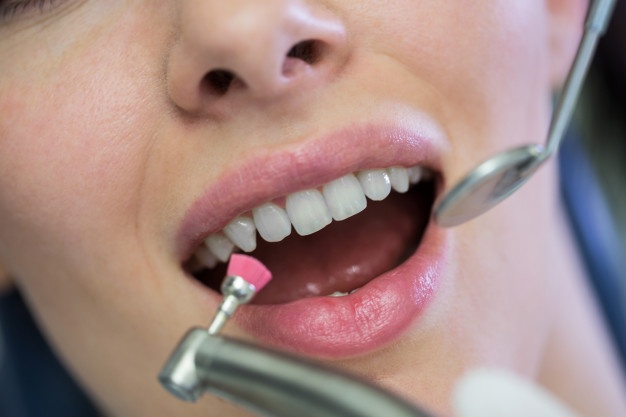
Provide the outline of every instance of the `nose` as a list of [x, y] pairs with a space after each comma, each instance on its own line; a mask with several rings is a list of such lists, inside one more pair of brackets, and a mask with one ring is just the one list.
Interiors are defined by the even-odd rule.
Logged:
[[167, 70], [169, 95], [179, 108], [189, 113], [204, 113], [230, 97], [245, 97], [248, 101], [277, 99], [294, 91], [326, 82], [339, 72], [346, 57], [346, 30], [341, 21], [327, 9], [320, 7], [316, 8], [298, 0], [236, 0], [222, 1], [188, 0], [180, 2], [179, 19], [179, 36], [170, 53]]

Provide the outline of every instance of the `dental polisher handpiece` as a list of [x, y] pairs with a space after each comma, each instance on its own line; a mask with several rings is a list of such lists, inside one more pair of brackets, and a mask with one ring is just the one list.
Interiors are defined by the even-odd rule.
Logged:
[[159, 374], [159, 381], [170, 393], [185, 401], [196, 401], [205, 393], [210, 393], [264, 416], [273, 417], [379, 417], [383, 416], [406, 417], [431, 417], [428, 413], [398, 397], [370, 384], [319, 363], [278, 351], [224, 337], [217, 334], [240, 304], [246, 303], [272, 279], [271, 273], [257, 259], [244, 255], [232, 255], [222, 289], [225, 297], [208, 331], [198, 328], [192, 329], [180, 342]]
[[234, 313], [239, 305], [248, 303], [256, 293], [269, 283], [272, 278], [271, 272], [259, 261], [251, 256], [240, 254], [233, 254], [230, 259], [227, 271], [227, 275], [222, 284], [221, 289], [224, 298], [215, 316], [208, 329], [209, 334], [217, 334], [224, 326], [228, 320]]

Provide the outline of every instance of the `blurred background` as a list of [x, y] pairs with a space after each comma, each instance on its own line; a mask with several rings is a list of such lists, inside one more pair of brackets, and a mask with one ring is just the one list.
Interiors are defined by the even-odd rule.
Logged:
[[601, 40], [581, 98], [568, 140], [564, 144], [560, 157], [564, 200], [569, 211], [574, 231], [578, 237], [580, 249], [589, 271], [590, 283], [596, 290], [622, 359], [623, 368], [626, 374], [626, 1], [617, 1], [610, 28]]
[[618, 1], [614, 12], [613, 19], [608, 31], [601, 41], [587, 80], [577, 115], [576, 127], [580, 130], [588, 156], [594, 167], [603, 190], [610, 205], [611, 214], [617, 219], [616, 223], [623, 245], [626, 235], [626, 150], [626, 2]]

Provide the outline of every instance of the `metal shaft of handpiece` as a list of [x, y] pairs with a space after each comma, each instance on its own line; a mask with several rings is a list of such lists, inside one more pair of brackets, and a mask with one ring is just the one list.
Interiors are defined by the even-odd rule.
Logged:
[[214, 335], [220, 332], [227, 322], [235, 312], [239, 305], [248, 303], [256, 292], [256, 288], [242, 277], [236, 276], [227, 276], [222, 283], [221, 290], [224, 295], [224, 298], [217, 312], [208, 329], [209, 334]]
[[171, 393], [186, 401], [197, 401], [205, 392], [216, 395], [264, 416], [277, 417], [387, 417], [427, 417], [431, 415], [421, 409], [390, 393], [354, 377], [329, 368], [325, 365], [281, 352], [220, 336], [212, 336], [202, 329], [194, 329], [185, 336], [160, 373], [159, 380]]
[[225, 325], [230, 317], [230, 316], [221, 310], [219, 309], [207, 330], [210, 335], [215, 335], [219, 333]]
[[239, 300], [233, 295], [227, 295], [223, 300], [219, 308], [208, 329], [208, 333], [212, 335], [218, 334], [222, 329], [230, 318], [234, 313], [239, 305]]

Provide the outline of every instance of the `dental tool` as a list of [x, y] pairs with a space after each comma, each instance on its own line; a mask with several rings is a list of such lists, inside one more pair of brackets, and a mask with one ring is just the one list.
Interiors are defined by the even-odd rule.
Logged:
[[267, 284], [271, 278], [271, 273], [257, 259], [244, 255], [232, 255], [222, 289], [225, 297], [209, 329], [199, 328], [191, 329], [179, 343], [159, 374], [159, 381], [171, 394], [185, 401], [195, 402], [205, 393], [210, 393], [246, 408], [263, 416], [276, 417], [318, 417], [378, 417], [383, 416], [406, 417], [430, 417], [426, 412], [402, 399], [373, 385], [314, 361], [218, 335], [223, 326], [234, 313], [238, 305], [248, 302], [252, 296]]
[[428, 413], [400, 398], [373, 385], [319, 363], [289, 354], [224, 337], [210, 334], [203, 328], [191, 329], [182, 340], [160, 373], [159, 380], [172, 394], [185, 401], [196, 401], [205, 393], [210, 393], [264, 416], [275, 417], [380, 417], [384, 416], [403, 417], [429, 417]]
[[435, 222], [442, 227], [451, 227], [461, 224], [482, 214], [502, 201], [522, 186], [558, 149], [575, 108], [576, 102], [600, 36], [606, 31], [616, 0], [595, 0], [590, 9], [585, 24], [585, 31], [552, 118], [545, 145], [530, 144], [503, 152], [490, 158], [472, 170], [435, 204], [434, 213]]
[[228, 320], [235, 312], [239, 305], [248, 303], [257, 292], [267, 285], [273, 276], [268, 269], [259, 261], [251, 256], [240, 254], [233, 254], [230, 259], [227, 271], [227, 275], [221, 286], [221, 291], [224, 297], [213, 320], [208, 328], [208, 333], [212, 335], [219, 333]]

